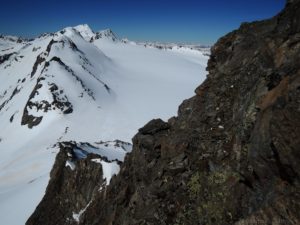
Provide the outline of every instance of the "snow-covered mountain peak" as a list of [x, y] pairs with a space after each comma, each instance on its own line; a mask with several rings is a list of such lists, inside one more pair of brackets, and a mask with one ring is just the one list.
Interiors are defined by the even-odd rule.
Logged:
[[107, 40], [115, 42], [119, 41], [118, 37], [115, 34], [111, 29], [107, 29], [103, 30], [96, 32], [94, 37], [91, 39], [91, 43], [92, 42], [99, 39]]
[[96, 36], [95, 35], [91, 28], [88, 26], [90, 25], [85, 24], [79, 25], [78, 25], [73, 28], [78, 31], [85, 40], [90, 41], [92, 37]]
[[13, 36], [0, 35], [0, 40], [13, 41], [15, 42], [18, 38], [19, 37]]
[[26, 41], [27, 41], [27, 40], [20, 37], [8, 35], [1, 35], [0, 33], [0, 40], [5, 41], [20, 43]]
[[109, 28], [106, 29], [98, 31], [98, 33], [100, 33], [107, 36], [115, 36], [115, 35], [111, 29]]
[[80, 24], [76, 26], [74, 26], [74, 29], [78, 30], [80, 32], [92, 32], [93, 34], [92, 30], [88, 24]]
[[67, 27], [58, 32], [56, 32], [54, 36], [60, 37], [62, 36], [66, 36], [70, 38], [73, 38], [77, 36], [77, 37], [79, 36], [84, 39], [86, 40], [78, 30], [77, 30], [73, 27]]

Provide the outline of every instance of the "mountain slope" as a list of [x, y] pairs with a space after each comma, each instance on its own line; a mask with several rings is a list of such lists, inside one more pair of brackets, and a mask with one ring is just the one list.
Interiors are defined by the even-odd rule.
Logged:
[[[300, 49], [300, 2], [291, 0], [279, 15], [269, 20], [244, 24], [237, 30], [220, 39], [212, 49], [211, 57], [208, 63], [209, 76], [196, 90], [196, 95], [182, 103], [179, 108], [178, 117], [174, 117], [165, 122], [159, 119], [152, 120], [141, 129], [133, 139], [133, 150], [125, 159], [119, 174], [112, 178], [108, 186], [95, 192], [88, 205], [86, 205], [77, 221], [66, 222], [66, 224], [122, 224], [126, 225], [157, 224], [204, 224], [211, 225], [220, 224], [224, 225], [283, 224], [295, 225], [300, 223], [299, 211], [300, 207], [299, 178], [300, 165], [299, 148], [300, 121], [299, 108], [300, 67], [299, 63]], [[53, 224], [49, 212], [58, 213], [52, 207], [49, 211], [41, 206], [48, 206], [47, 198], [60, 196], [47, 190], [45, 197], [35, 212], [28, 221], [28, 225], [41, 224]], [[67, 213], [59, 216], [60, 221], [66, 220]], [[57, 179], [52, 177], [50, 184]], [[56, 162], [65, 162], [58, 158]], [[68, 196], [62, 200], [69, 201]]]
[[[0, 36], [0, 121], [1, 125], [0, 136], [0, 148], [1, 152], [0, 167], [0, 217], [4, 224], [24, 224], [43, 196], [49, 179], [49, 174], [54, 162], [55, 157], [60, 148], [58, 142], [87, 143], [95, 147], [100, 142], [112, 141], [118, 139], [128, 143], [141, 125], [153, 117], [160, 117], [167, 118], [175, 114], [177, 105], [185, 98], [192, 95], [192, 88], [205, 78], [205, 68], [207, 57], [200, 52], [188, 55], [155, 50], [111, 40], [109, 31], [94, 32], [86, 25], [81, 25], [74, 27], [69, 27], [55, 33], [44, 34], [34, 40], [25, 40], [13, 37]], [[120, 151], [114, 154], [115, 159], [122, 161], [125, 154]], [[107, 162], [116, 173], [117, 170], [112, 158]], [[107, 34], [96, 40], [90, 41], [100, 33]], [[96, 153], [103, 158], [105, 154], [101, 151]], [[113, 147], [110, 151], [115, 152]]]

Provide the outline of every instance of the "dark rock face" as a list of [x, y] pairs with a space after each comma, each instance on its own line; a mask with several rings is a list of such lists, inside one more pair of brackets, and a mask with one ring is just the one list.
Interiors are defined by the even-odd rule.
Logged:
[[38, 55], [36, 60], [33, 66], [32, 72], [31, 73], [31, 77], [33, 77], [37, 70], [39, 65], [41, 65], [44, 61], [45, 63], [44, 53], [40, 53], [42, 54]]
[[26, 224], [34, 224], [38, 225], [43, 224], [62, 224], [66, 225], [77, 224], [77, 219], [88, 205], [94, 196], [99, 190], [103, 182], [102, 175], [102, 169], [101, 164], [90, 161], [94, 158], [99, 158], [98, 155], [89, 154], [86, 158], [77, 158], [76, 154], [73, 149], [76, 147], [75, 143], [65, 142], [60, 144], [60, 151], [57, 156], [55, 163], [50, 175], [51, 181], [47, 187], [46, 194], [33, 215], [29, 219]]
[[16, 54], [15, 51], [14, 53], [4, 54], [5, 55], [0, 55], [0, 65], [6, 61], [10, 59], [9, 58], [13, 55]]
[[[58, 88], [56, 84], [52, 83], [48, 83], [42, 82], [46, 79], [43, 77], [37, 78], [37, 82], [24, 108], [23, 114], [22, 116], [21, 125], [27, 125], [30, 129], [34, 127], [35, 126], [39, 125], [43, 118], [43, 116], [37, 116], [31, 115], [29, 111], [34, 109], [37, 111], [41, 111], [45, 113], [51, 110], [58, 110], [62, 112], [64, 114], [69, 114], [73, 112], [73, 107], [71, 103], [69, 101], [66, 95], [64, 95], [64, 91]], [[39, 90], [44, 86], [42, 85], [46, 85], [52, 96], [52, 102], [49, 102], [45, 100], [37, 101], [33, 100], [38, 94], [39, 96]]]
[[[300, 187], [299, 183], [300, 163], [299, 141], [300, 125], [300, 1], [290, 0], [287, 4], [285, 10], [277, 16], [266, 21], [243, 24], [240, 29], [232, 32], [220, 39], [212, 49], [211, 57], [208, 63], [209, 74], [205, 82], [196, 89], [196, 96], [183, 102], [178, 111], [178, 117], [171, 118], [167, 123], [160, 120], [150, 121], [133, 139], [133, 150], [125, 159], [120, 172], [103, 191], [97, 193], [78, 222], [83, 225], [120, 225], [166, 224], [237, 225], [256, 225], [260, 224], [293, 225], [300, 224]], [[35, 215], [51, 213], [46, 207], [38, 210]], [[39, 224], [33, 216], [27, 224]], [[55, 222], [47, 222], [47, 224], [64, 224]], [[51, 181], [49, 185], [54, 185]]]

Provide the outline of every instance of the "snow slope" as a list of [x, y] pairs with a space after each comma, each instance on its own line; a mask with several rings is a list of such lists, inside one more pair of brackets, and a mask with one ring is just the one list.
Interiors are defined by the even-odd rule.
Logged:
[[[0, 212], [1, 224], [19, 225], [24, 223], [33, 211], [43, 195], [49, 179], [49, 174], [58, 150], [56, 142], [71, 141], [89, 143], [100, 148], [98, 143], [110, 141], [118, 139], [124, 141], [129, 142], [138, 129], [151, 119], [159, 117], [165, 120], [176, 115], [177, 107], [183, 100], [193, 95], [193, 91], [205, 78], [205, 69], [208, 58], [205, 51], [196, 50], [182, 51], [174, 48], [163, 51], [157, 48], [150, 48], [135, 44], [131, 42], [125, 43], [121, 41], [109, 30], [94, 32], [86, 25], [81, 25], [74, 27], [69, 27], [52, 34], [45, 34], [33, 40], [22, 40], [15, 37], [0, 36], [0, 125]], [[98, 153], [102, 156], [109, 156], [111, 160], [123, 160], [125, 153], [108, 147]], [[108, 167], [106, 174], [108, 181], [113, 172], [118, 172], [115, 162], [112, 166], [113, 171]]]

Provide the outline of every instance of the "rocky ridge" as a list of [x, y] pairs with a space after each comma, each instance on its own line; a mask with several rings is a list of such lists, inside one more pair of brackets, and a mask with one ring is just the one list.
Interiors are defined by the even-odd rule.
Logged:
[[[123, 158], [119, 151], [123, 151], [124, 156], [131, 148], [131, 144], [118, 140], [108, 142], [98, 142], [93, 145], [89, 143], [61, 142], [57, 144], [60, 150], [56, 157], [56, 160], [50, 175], [51, 181], [47, 188], [47, 192], [37, 209], [38, 213], [33, 214], [27, 223], [37, 222], [40, 224], [77, 224], [81, 216], [99, 191], [104, 190], [106, 185], [109, 184], [111, 177], [105, 177], [109, 172], [112, 177], [122, 163]], [[119, 153], [119, 157], [114, 156]]]
[[[242, 24], [240, 28], [223, 37], [213, 46], [207, 69], [209, 73], [204, 83], [197, 88], [195, 96], [183, 102], [179, 108], [177, 117], [172, 118], [167, 122], [157, 119], [146, 124], [133, 139], [133, 151], [125, 157], [119, 174], [111, 179], [109, 186], [95, 192], [91, 201], [76, 223], [93, 225], [100, 224], [106, 225], [113, 224], [131, 225], [154, 224], [248, 225], [269, 224], [295, 225], [300, 223], [300, 191], [299, 185], [300, 157], [299, 152], [300, 114], [300, 1], [290, 0], [280, 14], [268, 20]], [[37, 219], [38, 215], [50, 214], [49, 210], [38, 207], [26, 225], [41, 224], [56, 224], [46, 217], [41, 220]], [[47, 205], [52, 193], [47, 190], [43, 204]], [[51, 178], [49, 188], [55, 181], [55, 177]], [[62, 213], [60, 219], [67, 219], [66, 214]], [[97, 184], [101, 184], [100, 177]]]

